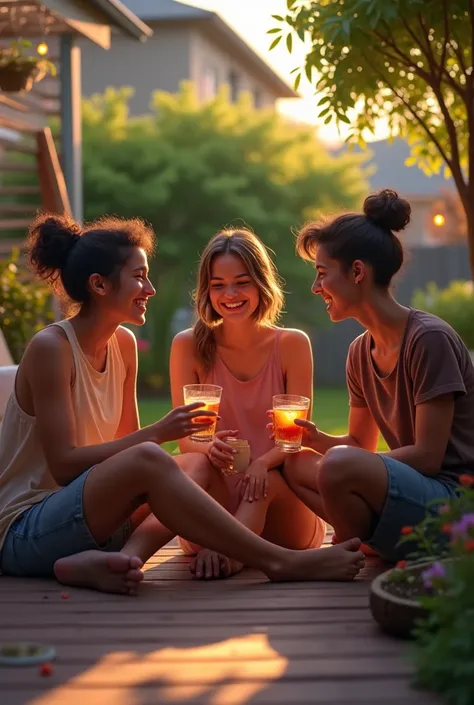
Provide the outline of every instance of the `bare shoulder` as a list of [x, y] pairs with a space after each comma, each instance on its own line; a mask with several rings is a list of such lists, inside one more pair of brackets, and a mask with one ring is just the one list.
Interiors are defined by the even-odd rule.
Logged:
[[72, 360], [72, 348], [64, 331], [60, 326], [53, 325], [45, 328], [34, 335], [27, 347], [24, 354], [24, 360], [28, 359], [35, 362], [46, 361], [52, 357], [53, 359], [68, 357]]
[[20, 364], [19, 377], [20, 383], [23, 379], [49, 381], [64, 375], [72, 379], [74, 374], [74, 361], [72, 349], [66, 334], [60, 326], [49, 326], [35, 334], [29, 343], [24, 353]]
[[123, 351], [131, 351], [135, 352], [137, 348], [136, 336], [132, 331], [124, 326], [120, 325], [116, 331], [116, 336], [119, 343], [120, 347]]
[[123, 362], [125, 366], [126, 370], [130, 370], [135, 371], [137, 364], [137, 343], [135, 335], [131, 330], [123, 326], [118, 326], [115, 334], [120, 350]]
[[181, 331], [174, 336], [172, 343], [172, 349], [176, 354], [190, 356], [194, 356], [194, 328], [190, 328], [185, 330]]
[[280, 344], [283, 350], [286, 350], [291, 353], [295, 351], [295, 349], [299, 351], [311, 349], [311, 342], [309, 337], [305, 332], [298, 329], [282, 328], [280, 335]]
[[301, 363], [305, 361], [312, 366], [312, 349], [310, 340], [307, 334], [299, 329], [281, 329], [280, 338], [280, 356], [283, 367], [288, 370], [294, 366], [295, 361]]

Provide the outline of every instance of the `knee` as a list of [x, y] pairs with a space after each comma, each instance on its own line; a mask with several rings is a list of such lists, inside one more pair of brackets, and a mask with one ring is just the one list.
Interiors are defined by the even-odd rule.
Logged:
[[212, 477], [215, 471], [208, 458], [204, 453], [192, 453], [189, 458], [189, 463], [184, 471], [193, 481], [203, 489], [207, 489], [211, 483]]
[[168, 473], [174, 469], [178, 470], [177, 465], [170, 455], [156, 444], [152, 442], [144, 442], [131, 449], [132, 463], [134, 473], [141, 473], [147, 477], [149, 473], [153, 473], [155, 477], [161, 472]]
[[291, 455], [285, 460], [282, 471], [283, 477], [291, 488], [308, 485], [308, 475], [316, 472], [320, 457], [311, 451], [302, 449], [298, 454]]
[[324, 493], [325, 490], [349, 486], [349, 482], [361, 460], [360, 455], [361, 449], [355, 448], [348, 446], [339, 446], [329, 449], [321, 459], [318, 474], [318, 487], [320, 492]]
[[271, 469], [268, 473], [268, 488], [270, 499], [278, 495], [286, 488], [288, 488], [287, 482], [285, 480], [281, 472], [277, 469]]

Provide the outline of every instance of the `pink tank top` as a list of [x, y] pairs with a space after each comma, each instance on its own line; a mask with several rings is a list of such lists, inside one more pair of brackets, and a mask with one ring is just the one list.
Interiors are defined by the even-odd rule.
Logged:
[[266, 426], [269, 421], [266, 412], [272, 408], [272, 395], [286, 393], [286, 386], [279, 353], [279, 342], [281, 329], [277, 329], [273, 346], [266, 362], [260, 371], [253, 379], [246, 381], [241, 381], [236, 378], [225, 365], [221, 358], [217, 354], [214, 366], [206, 375], [202, 382], [219, 385], [223, 388], [219, 414], [221, 418], [216, 430], [230, 430], [235, 429], [239, 431], [239, 437], [248, 440], [251, 453], [251, 461], [256, 459], [270, 450], [275, 445]]

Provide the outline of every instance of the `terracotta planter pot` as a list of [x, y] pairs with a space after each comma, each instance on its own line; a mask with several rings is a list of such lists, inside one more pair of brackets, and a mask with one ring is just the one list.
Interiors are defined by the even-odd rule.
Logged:
[[[395, 636], [407, 639], [412, 637], [417, 620], [428, 617], [428, 611], [422, 607], [415, 596], [411, 597], [404, 597], [393, 594], [386, 589], [384, 585], [395, 569], [390, 569], [373, 580], [370, 590], [370, 608], [375, 621], [387, 632]], [[404, 569], [407, 574], [418, 576], [432, 565], [432, 561], [427, 561]]]
[[27, 92], [31, 90], [37, 70], [35, 66], [27, 65], [20, 66], [16, 65], [12, 65], [10, 66], [0, 67], [0, 91], [13, 93], [22, 92]]

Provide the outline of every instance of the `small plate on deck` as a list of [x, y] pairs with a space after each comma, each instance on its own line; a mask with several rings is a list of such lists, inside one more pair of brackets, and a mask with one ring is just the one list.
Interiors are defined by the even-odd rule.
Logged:
[[0, 644], [0, 666], [27, 666], [45, 663], [54, 660], [56, 653], [54, 647], [38, 643], [26, 642], [13, 642], [9, 643]]

